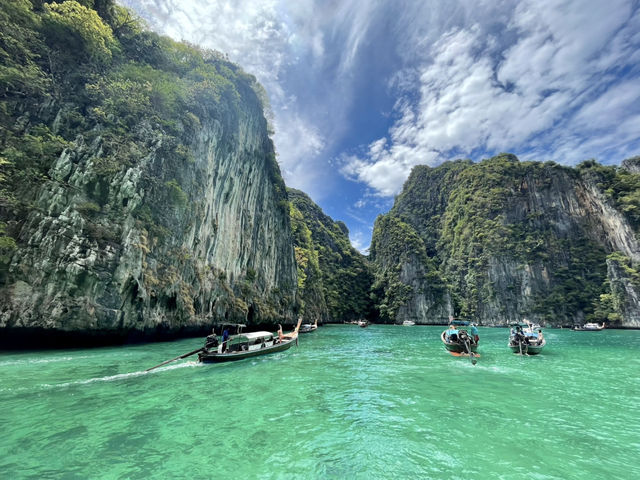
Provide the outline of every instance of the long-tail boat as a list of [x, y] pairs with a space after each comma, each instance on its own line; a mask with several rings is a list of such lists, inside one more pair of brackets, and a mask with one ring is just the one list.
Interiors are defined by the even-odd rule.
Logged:
[[230, 336], [222, 342], [218, 342], [215, 335], [208, 336], [205, 345], [198, 354], [199, 361], [206, 363], [233, 361], [261, 355], [283, 351], [289, 349], [293, 344], [297, 342], [300, 325], [302, 320], [300, 318], [294, 331], [287, 333], [283, 333], [281, 326], [276, 334], [265, 331], [242, 333], [241, 329], [235, 334]]
[[478, 345], [473, 336], [468, 333], [466, 328], [471, 324], [467, 321], [455, 320], [451, 320], [448, 329], [442, 332], [441, 339], [444, 345], [445, 349], [455, 356], [466, 356], [477, 357], [480, 356], [476, 354]]
[[318, 327], [317, 323], [317, 319], [316, 317], [314, 324], [310, 324], [308, 323], [302, 324], [300, 328], [299, 333], [309, 333], [315, 331]]
[[508, 346], [514, 353], [522, 355], [535, 355], [540, 353], [546, 345], [546, 340], [543, 335], [540, 327], [529, 322], [513, 323], [511, 327]]

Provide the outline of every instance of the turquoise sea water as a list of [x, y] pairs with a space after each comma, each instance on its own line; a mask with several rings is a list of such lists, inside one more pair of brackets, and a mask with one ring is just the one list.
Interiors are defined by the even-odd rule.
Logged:
[[576, 332], [546, 329], [547, 347], [540, 356], [520, 357], [507, 350], [507, 329], [482, 329], [478, 365], [445, 353], [438, 336], [444, 327], [423, 327], [334, 325], [301, 336], [299, 349], [228, 364], [204, 365], [186, 359], [148, 373], [143, 369], [199, 347], [202, 339], [97, 349], [0, 353], [0, 478], [115, 478], [382, 478], [621, 479], [640, 478], [640, 331]]

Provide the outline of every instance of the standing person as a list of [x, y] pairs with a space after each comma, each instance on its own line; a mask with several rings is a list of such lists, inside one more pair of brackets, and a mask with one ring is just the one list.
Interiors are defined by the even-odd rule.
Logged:
[[280, 344], [283, 340], [284, 339], [283, 332], [281, 324], [278, 324], [278, 339]]
[[538, 343], [539, 345], [543, 343], [543, 334], [541, 329], [539, 329], [538, 332], [538, 338], [537, 336]]
[[222, 345], [223, 343], [222, 352], [224, 353], [228, 348], [228, 344], [229, 332], [228, 327], [225, 326], [222, 336]]
[[478, 330], [475, 324], [471, 324], [471, 334], [473, 335], [474, 341], [477, 345], [479, 343], [479, 339]]

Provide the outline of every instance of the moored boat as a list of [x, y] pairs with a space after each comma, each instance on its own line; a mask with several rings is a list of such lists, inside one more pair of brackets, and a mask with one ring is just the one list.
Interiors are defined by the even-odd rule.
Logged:
[[604, 321], [601, 326], [596, 323], [587, 323], [581, 326], [575, 325], [572, 330], [577, 331], [599, 331], [603, 330], [605, 327]]
[[515, 353], [522, 355], [535, 355], [540, 353], [546, 345], [546, 340], [539, 325], [533, 324], [529, 322], [520, 322], [511, 325], [508, 347]]
[[236, 334], [230, 336], [222, 342], [218, 343], [217, 338], [213, 335], [208, 336], [205, 345], [198, 354], [199, 361], [205, 363], [233, 361], [261, 355], [283, 351], [289, 349], [297, 340], [301, 322], [300, 318], [294, 331], [284, 334], [281, 329], [275, 334], [265, 331], [242, 333], [240, 328]]
[[364, 328], [368, 327], [369, 326], [369, 322], [366, 320], [359, 320], [357, 323], [359, 327]]
[[446, 350], [455, 356], [467, 356], [478, 357], [477, 352], [478, 344], [474, 337], [470, 335], [465, 327], [469, 327], [470, 323], [466, 321], [452, 320], [448, 329], [442, 332], [441, 339]]
[[414, 326], [415, 324], [415, 322], [411, 320], [406, 320], [401, 324], [404, 326]]
[[313, 325], [308, 323], [300, 325], [300, 329], [299, 332], [302, 333], [309, 333], [314, 331], [318, 328], [317, 321], [317, 317]]

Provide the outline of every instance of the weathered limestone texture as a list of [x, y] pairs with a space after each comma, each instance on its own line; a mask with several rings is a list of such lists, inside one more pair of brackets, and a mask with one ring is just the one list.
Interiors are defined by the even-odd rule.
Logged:
[[[487, 325], [503, 325], [526, 318], [546, 325], [567, 325], [584, 323], [589, 315], [601, 315], [600, 320], [622, 327], [638, 327], [640, 314], [636, 273], [640, 257], [634, 187], [637, 181], [637, 158], [625, 161], [621, 168], [599, 166], [594, 161], [577, 168], [562, 167], [554, 163], [520, 162], [514, 155], [505, 154], [477, 163], [463, 161], [449, 162], [436, 168], [421, 166], [415, 168], [390, 212], [377, 219], [371, 251], [377, 270], [377, 283], [385, 297], [381, 314], [389, 306], [394, 323], [411, 320], [421, 323], [442, 323], [445, 310], [434, 312], [417, 305], [428, 304], [450, 307], [455, 315]], [[608, 256], [615, 253], [629, 260], [626, 269], [616, 267]], [[608, 314], [600, 298], [612, 292], [616, 301]], [[409, 254], [403, 254], [403, 245], [411, 244]], [[426, 293], [429, 300], [418, 302]]]
[[19, 330], [80, 333], [88, 335], [141, 336], [151, 337], [201, 331], [227, 319], [250, 323], [294, 323], [296, 272], [285, 191], [259, 102], [250, 98], [235, 121], [204, 120], [192, 137], [185, 158], [175, 158], [166, 147], [163, 135], [142, 120], [136, 131], [141, 160], [107, 175], [101, 170], [104, 142], [100, 136], [86, 145], [82, 135], [62, 153], [37, 194], [36, 206], [20, 227], [16, 251], [12, 254], [0, 294], [0, 327], [8, 334]]

